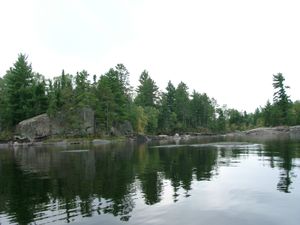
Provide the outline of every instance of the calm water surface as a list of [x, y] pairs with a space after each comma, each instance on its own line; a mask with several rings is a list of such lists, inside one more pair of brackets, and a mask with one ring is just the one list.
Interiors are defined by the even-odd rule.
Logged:
[[96, 147], [88, 146], [71, 146], [67, 148], [58, 148], [0, 149], [0, 224], [7, 224], [118, 224], [126, 225], [137, 224], [165, 224], [242, 225], [252, 224], [261, 225], [299, 225], [300, 217], [300, 141], [273, 141], [262, 143], [242, 143], [203, 145], [196, 143], [177, 145], [158, 145], [114, 144]]

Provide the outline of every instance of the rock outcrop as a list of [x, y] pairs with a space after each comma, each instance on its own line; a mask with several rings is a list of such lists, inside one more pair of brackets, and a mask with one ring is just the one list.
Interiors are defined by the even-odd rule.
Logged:
[[124, 121], [124, 122], [113, 127], [111, 127], [110, 132], [111, 135], [114, 136], [125, 136], [132, 135], [133, 133], [133, 128], [130, 122], [128, 121]]
[[247, 131], [244, 132], [245, 135], [249, 137], [253, 137], [264, 138], [268, 139], [271, 138], [288, 138], [289, 136], [290, 128], [288, 127], [275, 127], [271, 128], [261, 127], [263, 128], [258, 128]]
[[31, 142], [37, 139], [49, 136], [51, 135], [51, 125], [50, 127], [51, 122], [50, 119], [47, 114], [42, 114], [32, 118], [22, 121], [18, 124], [16, 130], [19, 135], [23, 137], [28, 138]]
[[298, 125], [299, 126], [294, 126], [290, 127], [290, 132], [289, 130], [290, 136], [290, 138], [293, 139], [300, 139], [300, 126]]
[[17, 137], [22, 138], [26, 138], [30, 140], [30, 142], [36, 141], [54, 135], [74, 136], [79, 135], [86, 135], [94, 133], [94, 113], [92, 109], [84, 108], [79, 110], [76, 114], [73, 115], [72, 120], [68, 120], [65, 114], [61, 112], [57, 113], [55, 117], [50, 117], [46, 114], [42, 114], [20, 122], [16, 128]]
[[284, 126], [281, 126], [277, 127], [265, 127], [257, 128], [250, 130], [242, 132], [236, 132], [227, 134], [224, 136], [231, 137], [243, 137], [257, 139], [300, 139], [300, 126], [290, 126], [292, 127]]

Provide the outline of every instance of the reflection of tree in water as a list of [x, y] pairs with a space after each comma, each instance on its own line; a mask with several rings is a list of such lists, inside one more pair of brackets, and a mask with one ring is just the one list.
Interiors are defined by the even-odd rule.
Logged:
[[[27, 224], [37, 220], [41, 220], [48, 217], [47, 212], [60, 210], [52, 220], [64, 220], [71, 223], [79, 214], [85, 217], [91, 216], [96, 213], [111, 213], [116, 216], [119, 216], [121, 220], [128, 220], [134, 207], [134, 202], [130, 193], [133, 192], [132, 187], [134, 180], [132, 159], [132, 152], [127, 149], [119, 148], [115, 146], [114, 150], [109, 149], [105, 149], [99, 154], [95, 151], [71, 153], [65, 153], [54, 150], [37, 149], [28, 151], [23, 149], [17, 152], [8, 154], [0, 154], [4, 159], [0, 158], [0, 200], [0, 212], [4, 212], [11, 216], [11, 222], [22, 224]], [[109, 199], [103, 207], [105, 201], [102, 199]]]
[[106, 214], [111, 214], [115, 216], [119, 216], [121, 221], [127, 221], [131, 218], [130, 214], [132, 211], [135, 205], [135, 204], [131, 195], [129, 194], [126, 195], [121, 198], [123, 199], [107, 200], [106, 200], [100, 203], [98, 209], [97, 209], [99, 214], [103, 213]]
[[279, 176], [279, 181], [277, 185], [278, 190], [286, 193], [290, 193], [291, 189], [292, 179], [295, 176], [292, 170], [295, 166], [293, 164], [293, 160], [296, 156], [296, 151], [294, 151], [296, 148], [296, 143], [282, 141], [274, 142], [275, 141], [268, 143], [264, 152], [264, 155], [269, 157], [270, 161], [270, 165], [273, 169], [275, 166], [280, 168], [281, 170]]
[[175, 202], [178, 201], [179, 191], [181, 188], [186, 191], [184, 197], [190, 197], [189, 192], [191, 189], [191, 185], [194, 174], [197, 180], [208, 180], [211, 178], [216, 162], [217, 152], [212, 150], [207, 150], [191, 149], [187, 147], [180, 147], [169, 149], [163, 148], [151, 149], [148, 151], [149, 157], [148, 156], [149, 161], [148, 166], [142, 177], [141, 182], [145, 181], [146, 176], [148, 183], [152, 183], [152, 185], [148, 185], [146, 184], [142, 186], [146, 201], [147, 202], [151, 204], [148, 199], [156, 200], [152, 202], [152, 203], [156, 203], [161, 195], [163, 179], [170, 180], [174, 191], [173, 197]]
[[[86, 217], [101, 214], [112, 214], [124, 221], [128, 221], [135, 206], [136, 194], [141, 191], [145, 204], [152, 205], [160, 202], [163, 198], [164, 185], [166, 181], [170, 181], [173, 191], [172, 195], [175, 202], [179, 200], [181, 196], [189, 198], [193, 180], [210, 180], [216, 173], [218, 167], [223, 165], [227, 166], [233, 163], [232, 159], [248, 154], [247, 150], [238, 150], [230, 151], [222, 149], [208, 148], [193, 148], [181, 146], [176, 148], [149, 148], [145, 145], [141, 145], [136, 151], [132, 145], [116, 145], [112, 146], [108, 145], [88, 152], [66, 153], [57, 150], [35, 149], [0, 152], [0, 211], [10, 216], [12, 223], [27, 224], [47, 217], [47, 211], [58, 212], [54, 220], [61, 219], [68, 223], [74, 220], [80, 215]], [[297, 157], [294, 145], [285, 143], [269, 143], [264, 150], [256, 152], [260, 155], [269, 157], [271, 166], [275, 166], [281, 168], [280, 179], [278, 186], [278, 190], [289, 193], [293, 175], [293, 158]]]
[[[130, 220], [130, 214], [135, 206], [134, 196], [140, 186], [146, 205], [152, 205], [162, 200], [163, 186], [164, 180], [170, 180], [174, 190], [174, 201], [177, 201], [181, 189], [185, 191], [184, 197], [188, 197], [193, 178], [200, 180], [209, 180], [215, 165], [217, 155], [217, 151], [190, 149], [185, 147], [174, 149], [150, 149], [142, 145], [134, 152], [132, 146], [122, 146], [104, 147], [100, 150], [84, 152], [62, 152], [55, 150], [31, 149], [27, 151], [18, 151], [8, 157], [15, 157], [15, 159], [1, 160], [7, 162], [5, 173], [1, 165], [1, 181], [7, 184], [0, 187], [1, 193], [7, 193], [0, 196], [9, 196], [3, 201], [9, 204], [0, 204], [0, 210], [10, 212], [17, 223], [26, 224], [36, 220], [37, 215], [40, 219], [48, 216], [42, 210], [59, 210], [63, 220], [70, 222], [80, 215], [87, 217], [97, 214], [111, 214], [125, 221]], [[10, 164], [17, 161], [17, 164]]]
[[281, 171], [280, 175], [280, 179], [277, 185], [277, 189], [286, 193], [289, 193], [290, 191], [290, 187], [292, 183], [292, 177], [295, 177], [292, 171], [293, 167], [293, 160], [294, 156], [292, 148], [293, 147], [291, 143], [287, 144], [288, 143], [282, 143], [284, 144], [277, 145], [280, 156], [281, 161], [279, 164], [279, 168], [280, 168], [284, 171]]
[[163, 177], [160, 171], [161, 171], [159, 151], [156, 149], [153, 151], [149, 151], [145, 145], [140, 145], [138, 151], [136, 152], [137, 156], [136, 155], [137, 175], [139, 180], [141, 184], [141, 189], [143, 193], [143, 196], [147, 205], [152, 205], [161, 201], [161, 194], [163, 190]]
[[6, 212], [11, 218], [11, 223], [23, 224], [27, 224], [33, 221], [38, 211], [38, 206], [50, 201], [49, 197], [47, 194], [49, 190], [48, 187], [50, 181], [42, 179], [37, 179], [37, 176], [34, 174], [27, 174], [23, 172], [13, 159], [13, 153], [10, 149], [11, 152], [7, 152], [7, 154], [1, 154], [0, 163], [1, 167], [0, 172], [0, 194], [1, 198], [0, 205], [0, 212]]
[[106, 199], [105, 201], [101, 201], [98, 211], [106, 214], [109, 213], [115, 216], [120, 216], [120, 219], [125, 221], [130, 218], [130, 214], [134, 207], [134, 202], [132, 196], [133, 191], [134, 193], [134, 188], [133, 184], [135, 180], [134, 169], [134, 164], [132, 160], [132, 155], [133, 149], [130, 147], [123, 146], [123, 148], [107, 149], [105, 151], [95, 155], [96, 161], [96, 171], [97, 171], [95, 179], [95, 193], [99, 199]]

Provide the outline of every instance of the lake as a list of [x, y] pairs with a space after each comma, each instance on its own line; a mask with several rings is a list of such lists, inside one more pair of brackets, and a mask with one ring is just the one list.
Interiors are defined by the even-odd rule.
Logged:
[[199, 142], [152, 144], [119, 143], [96, 146], [38, 147], [7, 149], [0, 149], [0, 224], [107, 224], [137, 225], [144, 224], [158, 224], [221, 225], [227, 224], [234, 225], [272, 225], [298, 225], [300, 220], [300, 141], [286, 141], [282, 140], [261, 142], [226, 143], [207, 140]]

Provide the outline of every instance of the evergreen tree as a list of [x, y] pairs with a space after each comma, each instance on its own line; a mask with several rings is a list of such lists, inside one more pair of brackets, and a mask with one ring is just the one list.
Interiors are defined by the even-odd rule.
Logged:
[[77, 107], [81, 108], [85, 106], [90, 106], [91, 102], [91, 98], [92, 98], [90, 90], [90, 82], [88, 79], [89, 75], [87, 71], [83, 70], [83, 71], [77, 73], [75, 77], [75, 89], [74, 91], [75, 99]]
[[137, 92], [137, 96], [135, 100], [135, 103], [143, 107], [155, 107], [156, 103], [158, 99], [158, 88], [155, 83], [151, 78], [146, 70], [144, 70], [141, 75], [139, 79], [140, 84], [138, 87]]
[[286, 89], [290, 87], [284, 85], [285, 78], [283, 77], [282, 73], [277, 73], [279, 74], [273, 75], [273, 86], [275, 90], [273, 97], [275, 107], [277, 108], [278, 112], [277, 122], [276, 125], [288, 125], [289, 123], [289, 111], [291, 104], [290, 105], [291, 102], [288, 95], [286, 93]]
[[216, 111], [218, 115], [216, 122], [216, 128], [218, 132], [225, 132], [226, 130], [226, 119], [224, 111], [222, 108], [217, 108]]
[[167, 86], [166, 88], [166, 92], [167, 90], [165, 97], [166, 95], [166, 105], [168, 109], [169, 112], [175, 112], [176, 90], [175, 86], [173, 85], [171, 81], [169, 81]]
[[76, 100], [73, 85], [73, 76], [69, 74], [65, 74], [64, 69], [59, 77], [55, 77], [52, 85], [52, 82], [49, 83], [49, 101], [48, 114], [52, 117], [56, 118], [61, 125], [65, 129], [61, 132], [65, 135], [73, 134], [80, 131], [79, 129], [82, 122], [79, 118], [77, 105], [76, 104]]
[[278, 108], [271, 104], [269, 100], [268, 100], [264, 108], [263, 109], [264, 125], [267, 126], [274, 126], [278, 124], [278, 116], [279, 118], [278, 112]]
[[8, 105], [8, 111], [10, 115], [9, 121], [11, 125], [15, 125], [19, 122], [30, 117], [35, 116], [32, 110], [32, 106], [31, 102], [33, 99], [33, 94], [32, 90], [33, 82], [33, 76], [31, 64], [27, 63], [27, 56], [23, 54], [19, 54], [18, 58], [14, 65], [6, 74], [4, 78], [6, 85], [6, 90]]
[[259, 126], [263, 126], [263, 114], [261, 109], [260, 108], [256, 108], [255, 113], [254, 111], [252, 125], [255, 127]]
[[8, 109], [8, 101], [5, 88], [5, 84], [4, 79], [0, 78], [0, 132], [9, 128], [10, 123], [7, 122], [10, 120], [10, 115]]
[[98, 117], [97, 119], [100, 127], [105, 129], [107, 133], [108, 132], [113, 123], [113, 121], [117, 119], [116, 116], [116, 109], [117, 105], [114, 99], [114, 94], [109, 84], [110, 82], [109, 78], [106, 76], [101, 76], [101, 77], [98, 84], [97, 91], [97, 98], [99, 101], [100, 105], [99, 110], [97, 113]]
[[56, 114], [58, 112], [68, 112], [73, 110], [75, 106], [75, 104], [74, 99], [75, 101], [73, 86], [73, 76], [69, 74], [65, 74], [64, 70], [63, 70], [61, 75], [57, 77], [54, 78], [53, 81], [49, 81], [49, 103], [48, 112], [51, 116]]
[[126, 68], [123, 64], [118, 64], [115, 69], [111, 68], [107, 73], [101, 76], [98, 85], [98, 93], [97, 97], [101, 105], [101, 111], [99, 111], [99, 121], [102, 127], [106, 128], [107, 132], [109, 131], [110, 127], [129, 119], [129, 113], [131, 109], [131, 88], [129, 84], [129, 73]]
[[129, 72], [126, 67], [122, 64], [117, 64], [117, 66], [115, 68], [116, 74], [117, 72], [118, 79], [120, 83], [120, 86], [121, 90], [126, 97], [127, 95], [127, 98], [130, 98], [132, 89], [130, 85], [129, 78], [130, 75]]
[[33, 111], [33, 113], [31, 114], [38, 115], [47, 112], [49, 101], [47, 94], [47, 87], [46, 82], [44, 76], [38, 73], [34, 73], [33, 86], [32, 85], [33, 98], [31, 103]]
[[292, 106], [292, 118], [293, 116], [292, 123], [294, 125], [299, 125], [300, 123], [300, 101], [295, 101], [293, 105]]
[[186, 84], [182, 82], [180, 82], [177, 87], [176, 89], [175, 96], [175, 112], [177, 116], [178, 122], [179, 122], [178, 127], [179, 129], [183, 129], [187, 128], [188, 123], [190, 116], [190, 112], [189, 107], [190, 101], [189, 97], [188, 88]]
[[176, 126], [177, 122], [177, 116], [175, 112], [175, 97], [176, 89], [170, 80], [166, 88], [166, 92], [162, 93], [161, 104], [159, 110], [158, 127], [160, 131], [160, 132], [167, 133], [173, 132]]
[[192, 96], [191, 95], [192, 98], [190, 103], [191, 117], [191, 126], [195, 128], [199, 128], [202, 127], [208, 128], [210, 124], [211, 124], [214, 117], [214, 114], [215, 110], [210, 99], [209, 98], [205, 93], [203, 94], [198, 93], [194, 89]]

